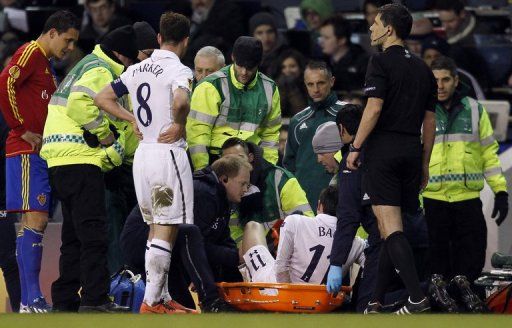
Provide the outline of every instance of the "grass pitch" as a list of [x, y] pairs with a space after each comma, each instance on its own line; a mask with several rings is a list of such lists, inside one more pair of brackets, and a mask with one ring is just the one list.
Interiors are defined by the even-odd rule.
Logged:
[[271, 314], [260, 313], [256, 314], [216, 314], [182, 315], [167, 316], [163, 315], [143, 315], [129, 314], [123, 315], [93, 314], [6, 314], [0, 315], [0, 328], [36, 327], [41, 328], [98, 328], [102, 327], [115, 328], [133, 328], [137, 327], [154, 328], [178, 327], [193, 328], [251, 328], [255, 327], [274, 328], [292, 328], [305, 327], [322, 328], [326, 327], [349, 328], [375, 327], [382, 328], [389, 328], [406, 327], [410, 328], [423, 327], [462, 327], [466, 328], [503, 327], [512, 327], [512, 315], [422, 315], [398, 317], [391, 315], [377, 315], [367, 316], [341, 313], [317, 315], [307, 314]]

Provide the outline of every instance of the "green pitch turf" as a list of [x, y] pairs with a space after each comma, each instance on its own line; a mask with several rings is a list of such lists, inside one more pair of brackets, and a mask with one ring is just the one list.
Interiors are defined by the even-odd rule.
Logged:
[[493, 327], [512, 327], [512, 315], [421, 315], [402, 317], [386, 315], [367, 316], [337, 313], [320, 315], [304, 314], [218, 314], [184, 315], [167, 316], [163, 315], [137, 315], [129, 314], [125, 315], [47, 314], [8, 314], [0, 315], [0, 328], [36, 327], [41, 328], [98, 328], [102, 327], [115, 328], [133, 328], [137, 327], [154, 328], [173, 328], [177, 327], [194, 328], [251, 328], [255, 327], [272, 328], [294, 328], [303, 327], [322, 328], [326, 327], [353, 328], [371, 327], [386, 328], [406, 327], [410, 328], [423, 327], [433, 328], [444, 327], [482, 328]]

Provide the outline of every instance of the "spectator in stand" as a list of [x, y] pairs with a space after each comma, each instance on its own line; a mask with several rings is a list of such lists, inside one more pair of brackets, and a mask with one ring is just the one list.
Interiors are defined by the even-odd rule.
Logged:
[[16, 51], [23, 43], [19, 41], [15, 41], [9, 43], [4, 46], [0, 54], [0, 59], [1, 69], [5, 68], [8, 64], [12, 58], [12, 57]]
[[187, 53], [183, 60], [184, 64], [190, 67], [193, 66], [194, 57], [198, 50], [207, 45], [214, 46], [221, 50], [226, 56], [226, 58], [230, 58], [231, 48], [235, 41], [238, 37], [245, 34], [247, 24], [244, 20], [244, 16], [240, 8], [234, 1], [226, 0], [191, 0], [192, 13], [190, 38]]
[[488, 79], [485, 63], [475, 49], [476, 41], [475, 43], [474, 34], [488, 34], [489, 30], [486, 26], [478, 23], [474, 15], [467, 11], [462, 0], [438, 0], [435, 7], [446, 33], [448, 45], [450, 43], [450, 50], [449, 57], [455, 60], [457, 66], [467, 70], [475, 76], [483, 87], [487, 87]]
[[324, 55], [328, 56], [330, 65], [335, 79], [333, 90], [340, 91], [349, 91], [362, 89], [369, 57], [359, 45], [352, 44], [350, 40], [351, 34], [349, 22], [340, 15], [335, 15], [326, 19], [322, 24], [320, 30], [320, 44]]
[[300, 6], [301, 15], [303, 20], [297, 23], [296, 28], [297, 29], [310, 31], [311, 42], [312, 46], [312, 57], [317, 59], [322, 58], [322, 52], [318, 41], [320, 34], [320, 29], [323, 21], [333, 14], [334, 12], [332, 5], [331, 0], [302, 0]]
[[377, 14], [377, 9], [382, 6], [393, 2], [392, 0], [365, 0], [363, 6], [363, 12], [369, 28], [373, 23]]
[[405, 40], [406, 46], [412, 53], [421, 58], [422, 48], [422, 41], [426, 38], [435, 35], [433, 32], [433, 27], [431, 21], [427, 18], [422, 17], [417, 19], [413, 20], [413, 24], [412, 27], [411, 32], [407, 39]]
[[277, 79], [277, 82], [281, 98], [281, 108], [283, 117], [291, 117], [302, 110], [307, 106], [307, 92], [304, 83], [304, 72], [306, 60], [302, 54], [296, 50], [292, 49], [289, 49], [282, 53], [279, 62], [280, 73]]
[[[421, 56], [428, 66], [431, 66], [433, 61], [443, 56], [447, 56], [450, 51], [450, 45], [443, 39], [435, 35], [433, 35], [423, 40]], [[467, 71], [457, 67], [458, 78], [459, 76], [459, 82], [456, 88], [456, 90], [460, 96], [467, 96], [481, 100], [485, 100], [485, 95], [476, 78]]]
[[79, 45], [83, 52], [87, 53], [91, 52], [95, 44], [97, 44], [100, 38], [108, 32], [118, 27], [125, 25], [130, 25], [131, 21], [126, 17], [118, 12], [117, 11], [115, 0], [85, 0], [85, 9], [88, 15], [88, 22], [82, 29], [80, 33], [80, 40]]
[[258, 39], [262, 42], [263, 50], [263, 55], [261, 64], [259, 68], [260, 72], [274, 79], [277, 77], [279, 70], [278, 59], [280, 56], [287, 48], [282, 36], [278, 32], [276, 23], [273, 16], [271, 14], [264, 12], [260, 12], [251, 17], [249, 24], [250, 35]]

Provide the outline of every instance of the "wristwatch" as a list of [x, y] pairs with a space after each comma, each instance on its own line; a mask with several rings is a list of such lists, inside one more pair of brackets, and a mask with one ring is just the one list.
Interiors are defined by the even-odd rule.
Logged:
[[349, 144], [349, 152], [361, 152], [361, 148], [355, 148], [353, 144], [351, 144], [353, 143]]

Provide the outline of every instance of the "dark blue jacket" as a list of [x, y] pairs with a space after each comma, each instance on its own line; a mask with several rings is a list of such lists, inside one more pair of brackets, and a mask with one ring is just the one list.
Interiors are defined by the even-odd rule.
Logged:
[[346, 262], [352, 246], [353, 240], [360, 225], [362, 225], [365, 230], [369, 235], [368, 238], [369, 248], [377, 247], [380, 242], [380, 234], [378, 228], [377, 221], [372, 211], [368, 195], [363, 191], [362, 184], [362, 168], [355, 171], [350, 171], [346, 166], [346, 160], [349, 151], [345, 151], [339, 167], [338, 178], [338, 186], [337, 227], [334, 237], [330, 258], [331, 265], [341, 266]]
[[205, 248], [209, 262], [213, 265], [231, 266], [238, 267], [239, 261], [238, 250], [234, 241], [230, 235], [229, 223], [230, 217], [230, 207], [224, 186], [220, 182], [210, 167], [194, 172], [193, 178], [194, 192], [194, 224], [199, 227], [204, 238]]

